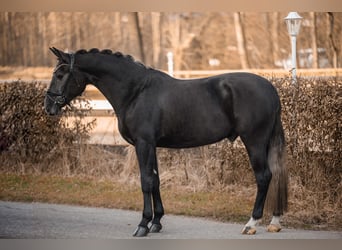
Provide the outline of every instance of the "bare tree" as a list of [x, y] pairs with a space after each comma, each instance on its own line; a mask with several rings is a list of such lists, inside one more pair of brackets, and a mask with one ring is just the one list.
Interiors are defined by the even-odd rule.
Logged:
[[[208, 68], [208, 58], [216, 58], [221, 61], [220, 68], [231, 68], [272, 67], [276, 61], [287, 57], [289, 48], [288, 35], [283, 19], [278, 12], [264, 14], [260, 13], [225, 13], [211, 12], [207, 13], [185, 12], [172, 13], [102, 12], [37, 12], [33, 13], [17, 12], [0, 12], [0, 64], [8, 66], [52, 66], [55, 62], [55, 58], [51, 57], [47, 47], [52, 46], [71, 51], [82, 48], [88, 49], [94, 47], [118, 50], [131, 55], [144, 62], [158, 68], [166, 68], [166, 52], [170, 51], [174, 52], [174, 68], [178, 70], [183, 69]], [[303, 27], [300, 38], [299, 47], [313, 49], [314, 60], [313, 67], [319, 67], [318, 47], [327, 48], [327, 55], [333, 67], [339, 67], [341, 63], [342, 41], [342, 13], [303, 13], [307, 20], [312, 20], [313, 25]]]
[[316, 68], [318, 68], [318, 59], [317, 42], [317, 33], [316, 28], [317, 24], [316, 19], [316, 13], [314, 12], [310, 12], [310, 17], [312, 21], [311, 29], [310, 29], [312, 53], [313, 56], [312, 65], [311, 67]]
[[40, 54], [41, 56], [40, 60], [44, 62], [44, 64], [47, 64], [48, 50], [48, 46], [49, 46], [47, 42], [48, 35], [47, 32], [47, 13], [39, 12], [38, 14], [38, 18], [39, 32], [43, 38], [44, 39], [39, 39], [39, 40], [41, 44], [41, 48], [42, 50]]
[[139, 23], [139, 19], [138, 12], [129, 12], [122, 16], [123, 24], [123, 30], [125, 51], [126, 51], [136, 57], [138, 57], [143, 63], [145, 59], [143, 48], [143, 42], [142, 35]]
[[134, 12], [135, 25], [137, 33], [138, 40], [138, 44], [140, 51], [140, 57], [142, 62], [145, 62], [145, 60], [144, 47], [142, 33], [139, 22], [139, 16], [138, 12]]
[[335, 18], [333, 13], [332, 12], [328, 12], [329, 24], [329, 35], [330, 43], [332, 47], [333, 51], [333, 67], [336, 68], [337, 68], [339, 64], [338, 59], [339, 47], [338, 49], [337, 44], [336, 40], [337, 40], [334, 35], [334, 30]]
[[189, 67], [184, 59], [184, 53], [188, 50], [192, 50], [191, 46], [193, 41], [200, 36], [200, 34], [210, 22], [214, 15], [213, 13], [208, 13], [201, 15], [201, 18], [199, 18], [198, 22], [190, 22], [189, 19], [191, 19], [191, 13], [173, 13], [168, 16], [168, 22], [164, 23], [164, 34], [163, 34], [168, 42], [169, 49], [171, 49], [174, 54], [174, 66], [175, 70], [180, 70], [180, 69]]
[[249, 60], [248, 57], [247, 48], [244, 30], [243, 23], [241, 15], [241, 12], [234, 12], [234, 20], [236, 35], [238, 52], [240, 57], [241, 65], [242, 68], [245, 69], [250, 68]]
[[8, 43], [8, 38], [10, 34], [10, 24], [9, 26], [10, 20], [10, 14], [7, 12], [3, 12], [5, 13], [0, 13], [1, 19], [1, 49], [0, 58], [2, 62], [1, 64], [4, 65], [7, 63], [8, 63], [8, 50], [9, 52]]
[[181, 14], [177, 13], [174, 13], [169, 16], [166, 28], [166, 34], [168, 35], [167, 39], [169, 42], [170, 49], [171, 49], [174, 55], [174, 66], [175, 70], [180, 70], [182, 67], [183, 60], [182, 62], [183, 54], [184, 50], [189, 46], [194, 36], [194, 33], [190, 32], [182, 32], [181, 18]]
[[271, 40], [270, 38], [272, 53], [273, 65], [275, 65], [275, 62], [280, 59], [279, 58], [278, 52], [279, 54], [279, 39], [278, 35], [279, 31], [279, 20], [278, 22], [279, 17], [279, 13], [278, 12], [274, 12], [270, 14], [272, 16], [269, 18], [269, 22], [270, 28], [269, 27], [270, 34]]
[[153, 50], [152, 59], [152, 63], [154, 67], [159, 67], [159, 61], [161, 50], [161, 34], [160, 17], [160, 13], [158, 12], [151, 12], [151, 18], [152, 38], [152, 52]]

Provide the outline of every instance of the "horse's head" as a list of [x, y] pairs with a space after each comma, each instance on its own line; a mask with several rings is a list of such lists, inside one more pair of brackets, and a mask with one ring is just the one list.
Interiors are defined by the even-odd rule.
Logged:
[[46, 93], [44, 104], [46, 112], [50, 115], [56, 115], [60, 113], [62, 107], [68, 104], [76, 97], [82, 94], [85, 89], [87, 80], [86, 78], [86, 74], [82, 73], [79, 67], [75, 62], [75, 54], [71, 53], [65, 53], [55, 48], [49, 48], [58, 58], [58, 62], [54, 70], [50, 85]]

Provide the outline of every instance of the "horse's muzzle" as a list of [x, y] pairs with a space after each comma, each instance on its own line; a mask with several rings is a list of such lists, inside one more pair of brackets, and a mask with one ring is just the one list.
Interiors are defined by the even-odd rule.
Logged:
[[53, 101], [47, 96], [46, 95], [44, 102], [44, 108], [46, 113], [51, 116], [55, 116], [60, 114], [61, 112], [61, 108], [57, 103]]

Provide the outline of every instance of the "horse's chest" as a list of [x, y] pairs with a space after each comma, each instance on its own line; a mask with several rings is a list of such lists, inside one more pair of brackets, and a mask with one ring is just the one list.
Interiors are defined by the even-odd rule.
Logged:
[[118, 128], [121, 135], [128, 143], [133, 144], [134, 144], [134, 139], [131, 133], [129, 128], [125, 122], [121, 119], [119, 117], [118, 122]]

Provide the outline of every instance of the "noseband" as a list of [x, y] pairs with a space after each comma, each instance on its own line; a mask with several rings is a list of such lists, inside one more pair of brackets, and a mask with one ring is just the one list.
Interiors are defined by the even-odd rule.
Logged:
[[[66, 97], [64, 93], [65, 88], [66, 84], [64, 84], [62, 91], [62, 93], [56, 93], [49, 90], [46, 92], [46, 96], [51, 100], [57, 105], [61, 107], [67, 104], [66, 101]], [[69, 65], [69, 73], [72, 74], [73, 74], [74, 65], [75, 60], [75, 56], [74, 53], [71, 53], [70, 56], [70, 64], [63, 63], [59, 65], [55, 68], [53, 73], [55, 73], [60, 67]], [[68, 79], [70, 76], [69, 74]]]

